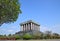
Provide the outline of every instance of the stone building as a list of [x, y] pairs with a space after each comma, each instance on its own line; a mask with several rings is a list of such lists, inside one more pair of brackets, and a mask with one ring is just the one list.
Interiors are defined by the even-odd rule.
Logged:
[[21, 28], [20, 26], [20, 31], [15, 34], [18, 34], [28, 33], [33, 34], [39, 32], [40, 32], [40, 25], [37, 23], [31, 20], [23, 22], [20, 24]]
[[30, 30], [40, 31], [40, 25], [36, 23], [31, 20], [24, 22], [20, 24], [21, 28], [19, 29], [22, 31], [32, 31]]

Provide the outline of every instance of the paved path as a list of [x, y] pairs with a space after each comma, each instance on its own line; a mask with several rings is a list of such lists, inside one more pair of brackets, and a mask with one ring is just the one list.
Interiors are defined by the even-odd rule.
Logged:
[[18, 41], [60, 41], [60, 39], [53, 39], [55, 40], [51, 39], [53, 40], [15, 40]]
[[1, 41], [60, 41], [60, 39], [51, 39], [49, 40], [0, 40]]

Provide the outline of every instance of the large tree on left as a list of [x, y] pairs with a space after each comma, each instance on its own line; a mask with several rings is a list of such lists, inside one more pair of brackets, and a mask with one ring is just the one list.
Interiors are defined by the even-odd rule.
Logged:
[[2, 25], [4, 23], [8, 23], [16, 21], [18, 17], [19, 13], [21, 13], [19, 0], [0, 0], [0, 25]]

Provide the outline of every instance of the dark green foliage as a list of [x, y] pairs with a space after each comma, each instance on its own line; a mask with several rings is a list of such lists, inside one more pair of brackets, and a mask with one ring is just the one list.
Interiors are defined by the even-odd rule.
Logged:
[[0, 0], [0, 25], [4, 24], [2, 23], [7, 23], [16, 21], [18, 17], [18, 14], [21, 13], [20, 6], [19, 2], [18, 1], [20, 0]]

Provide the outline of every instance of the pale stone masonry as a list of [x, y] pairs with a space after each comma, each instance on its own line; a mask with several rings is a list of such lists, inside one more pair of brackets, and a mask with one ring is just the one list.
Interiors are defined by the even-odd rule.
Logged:
[[40, 30], [40, 25], [37, 23], [31, 20], [23, 22], [20, 24], [20, 31], [15, 34], [17, 34], [22, 35], [26, 33], [33, 34], [41, 33]]
[[31, 20], [27, 21], [26, 21], [20, 24], [21, 28], [19, 29], [22, 31], [30, 31], [31, 30], [40, 31], [40, 25]]

